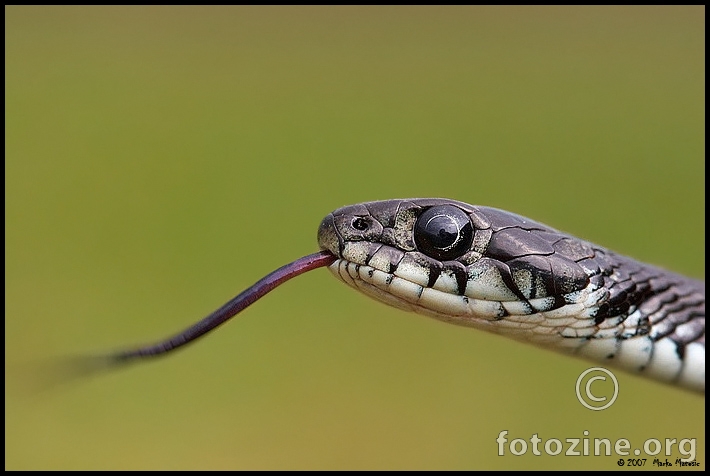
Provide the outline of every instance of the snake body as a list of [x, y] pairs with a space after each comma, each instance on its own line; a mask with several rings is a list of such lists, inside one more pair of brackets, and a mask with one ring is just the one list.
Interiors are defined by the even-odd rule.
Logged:
[[705, 286], [703, 282], [634, 260], [531, 220], [502, 210], [445, 199], [403, 199], [370, 202], [343, 207], [331, 213], [322, 221], [318, 233], [319, 246], [337, 257], [328, 268], [342, 281], [376, 299], [399, 308], [420, 313], [451, 323], [481, 329], [586, 358], [700, 392], [705, 390]]

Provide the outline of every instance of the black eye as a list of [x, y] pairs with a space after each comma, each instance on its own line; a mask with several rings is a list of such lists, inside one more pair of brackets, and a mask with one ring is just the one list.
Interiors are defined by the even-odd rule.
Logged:
[[473, 240], [473, 227], [467, 214], [460, 209], [451, 205], [443, 205], [429, 208], [418, 218], [414, 228], [414, 240], [418, 250], [433, 258], [440, 260], [452, 260], [462, 255], [469, 250]]
[[366, 230], [369, 226], [369, 223], [365, 219], [361, 217], [356, 217], [352, 222], [352, 226], [357, 230], [362, 231]]

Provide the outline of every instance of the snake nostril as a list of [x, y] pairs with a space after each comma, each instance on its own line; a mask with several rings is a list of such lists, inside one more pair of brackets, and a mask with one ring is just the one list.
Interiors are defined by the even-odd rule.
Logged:
[[363, 231], [368, 229], [369, 227], [369, 223], [364, 218], [360, 217], [355, 217], [357, 218], [354, 218], [351, 224], [356, 230]]

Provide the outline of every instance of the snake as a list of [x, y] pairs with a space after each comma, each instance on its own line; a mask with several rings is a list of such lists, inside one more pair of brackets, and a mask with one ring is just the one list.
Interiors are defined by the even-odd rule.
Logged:
[[220, 325], [287, 280], [311, 270], [325, 266], [342, 282], [370, 297], [396, 308], [421, 314], [449, 323], [483, 330], [637, 374], [695, 392], [705, 393], [705, 282], [635, 260], [508, 211], [441, 198], [420, 198], [373, 201], [342, 207], [325, 216], [316, 233], [320, 251], [298, 259], [270, 273], [200, 321], [177, 334], [155, 344], [117, 351], [100, 356], [104, 364], [117, 365], [166, 354], [195, 340]]

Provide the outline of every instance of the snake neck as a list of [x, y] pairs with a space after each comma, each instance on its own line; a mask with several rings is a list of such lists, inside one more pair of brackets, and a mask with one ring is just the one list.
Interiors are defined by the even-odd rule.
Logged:
[[655, 342], [665, 338], [670, 339], [677, 347], [677, 354], [683, 359], [687, 345], [694, 343], [705, 346], [705, 283], [657, 268], [608, 251], [596, 249], [595, 257], [600, 266], [599, 273], [592, 276], [590, 280], [602, 280], [601, 285], [608, 290], [608, 296], [600, 305], [594, 318], [596, 325], [603, 326], [606, 321], [618, 321], [626, 324], [627, 330], [620, 336], [625, 339], [637, 336], [648, 336]]

